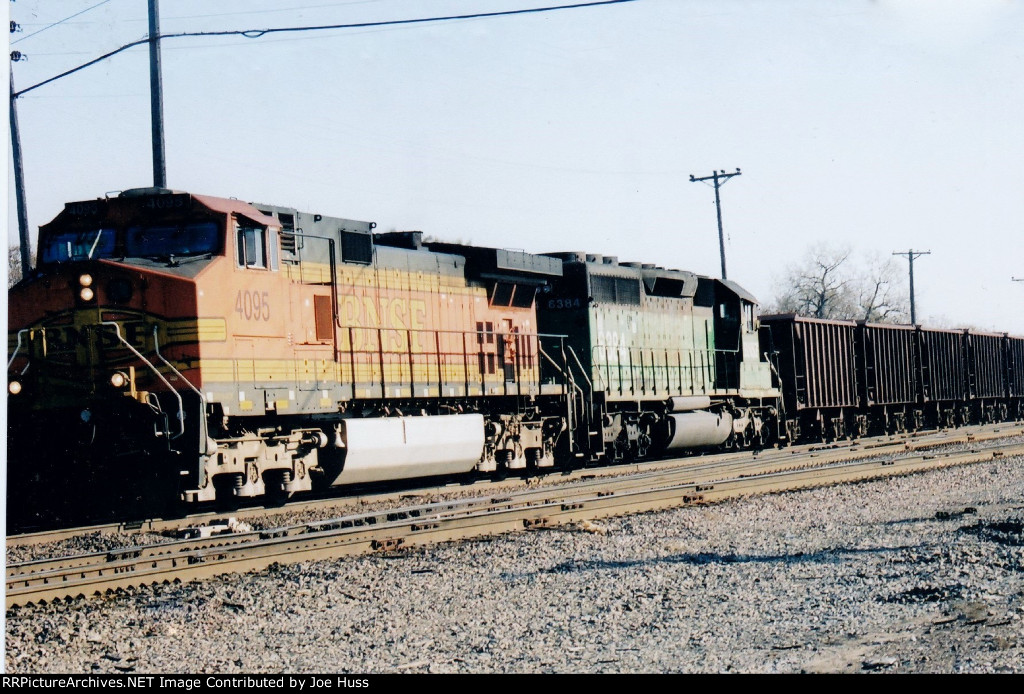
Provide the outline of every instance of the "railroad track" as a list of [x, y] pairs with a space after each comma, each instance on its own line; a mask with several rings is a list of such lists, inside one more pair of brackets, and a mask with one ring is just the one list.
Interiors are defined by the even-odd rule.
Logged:
[[[759, 456], [760, 460], [717, 460], [696, 466], [657, 468], [626, 476], [589, 477], [570, 484], [514, 491], [468, 499], [430, 503], [348, 515], [326, 521], [289, 525], [261, 531], [166, 542], [111, 551], [8, 565], [6, 603], [10, 606], [99, 594], [123, 588], [152, 584], [183, 582], [228, 573], [262, 569], [274, 563], [295, 562], [376, 551], [393, 551], [401, 548], [533, 528], [551, 527], [627, 514], [719, 501], [741, 496], [912, 473], [942, 467], [987, 461], [1004, 456], [1024, 455], [1024, 444], [1010, 444], [994, 439], [982, 442], [977, 437], [968, 452], [928, 450], [955, 441], [949, 438], [915, 450], [905, 441], [898, 452], [885, 445], [806, 451], [785, 462], [774, 456]], [[1003, 437], [1023, 433], [1015, 426]]]
[[205, 512], [167, 519], [149, 518], [8, 535], [6, 539], [8, 548], [53, 542], [77, 536], [108, 533], [174, 533], [188, 527], [226, 520], [230, 516], [246, 522], [287, 512], [292, 513], [335, 507], [349, 507], [356, 508], [387, 503], [403, 503], [411, 497], [425, 497], [451, 494], [456, 490], [482, 495], [497, 490], [526, 488], [533, 484], [556, 485], [575, 482], [589, 477], [616, 476], [665, 469], [686, 468], [698, 473], [705, 469], [722, 470], [724, 465], [732, 465], [738, 474], [744, 474], [743, 468], [752, 464], [776, 462], [780, 465], [802, 465], [798, 462], [803, 455], [817, 456], [819, 461], [829, 461], [831, 457], [860, 451], [878, 454], [908, 450], [920, 450], [939, 446], [983, 441], [1024, 434], [1024, 425], [1017, 423], [1003, 423], [996, 425], [973, 426], [950, 430], [839, 442], [831, 445], [810, 444], [778, 449], [768, 449], [755, 453], [748, 451], [725, 453], [708, 456], [655, 460], [636, 463], [579, 469], [564, 475], [554, 474], [539, 478], [516, 478], [499, 481], [480, 481], [471, 485], [456, 483], [444, 485], [372, 493], [343, 497], [334, 496], [289, 503], [285, 506], [243, 508], [231, 513]]

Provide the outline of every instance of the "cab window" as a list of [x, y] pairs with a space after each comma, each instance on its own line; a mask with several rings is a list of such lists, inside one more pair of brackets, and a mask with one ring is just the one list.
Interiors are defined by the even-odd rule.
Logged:
[[41, 256], [41, 262], [45, 264], [84, 260], [94, 258], [106, 258], [113, 257], [115, 246], [115, 234], [113, 229], [101, 228], [96, 230], [84, 231], [61, 232], [48, 235], [40, 240]]
[[238, 226], [237, 231], [237, 242], [238, 264], [242, 267], [266, 268], [266, 260], [265, 230], [260, 227]]
[[192, 222], [161, 224], [139, 225], [129, 227], [125, 235], [125, 253], [127, 257], [141, 257], [162, 258], [172, 256], [181, 256], [198, 255], [218, 252], [220, 244], [218, 225], [213, 222]]
[[257, 225], [247, 224], [240, 224], [236, 226], [237, 232], [236, 237], [237, 263], [239, 267], [277, 270], [279, 265], [278, 238], [277, 231]]

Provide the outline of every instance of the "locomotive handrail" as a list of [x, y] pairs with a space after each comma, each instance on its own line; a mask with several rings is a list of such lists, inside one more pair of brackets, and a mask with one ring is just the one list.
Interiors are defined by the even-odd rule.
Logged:
[[[158, 326], [154, 324], [153, 329], [154, 352], [161, 361], [199, 397], [202, 407], [202, 416], [199, 417], [200, 425], [200, 435], [201, 443], [204, 455], [209, 455], [211, 451], [209, 449], [209, 438], [206, 431], [206, 411], [207, 403], [205, 398], [201, 391], [183, 376], [178, 369], [161, 354], [158, 341]], [[182, 433], [184, 430], [184, 426], [182, 421]]]
[[[507, 394], [511, 384], [520, 394], [524, 387], [524, 383], [540, 385], [543, 379], [538, 350], [544, 338], [556, 338], [564, 340], [566, 336], [546, 333], [461, 330], [422, 328], [393, 328], [348, 326], [343, 334], [345, 341], [339, 347], [339, 354], [348, 354], [346, 366], [350, 373], [341, 377], [354, 387], [358, 382], [358, 368], [373, 368], [369, 377], [382, 392], [388, 386], [386, 371], [390, 366], [400, 370], [393, 385], [411, 388], [418, 383], [426, 385], [436, 377], [436, 384], [440, 392], [445, 384], [456, 382], [445, 374], [446, 367], [456, 365], [460, 360], [462, 380], [458, 382], [469, 392], [470, 378], [484, 392], [488, 384], [488, 372], [471, 368], [469, 357], [493, 354], [470, 342], [481, 335], [513, 336], [527, 344], [527, 354], [520, 357], [530, 360], [527, 365], [517, 362], [515, 379], [504, 382]], [[417, 338], [425, 339], [434, 346], [434, 352], [412, 350]], [[442, 348], [440, 340], [446, 336], [461, 338], [461, 345]], [[362, 361], [356, 363], [356, 356], [371, 357], [372, 365]], [[417, 380], [416, 369], [423, 369], [424, 377]]]
[[[568, 369], [568, 363], [566, 370], [563, 370], [553, 358], [544, 350], [542, 346], [538, 345], [538, 350], [539, 354], [546, 358], [557, 371], [565, 378], [566, 384], [571, 386], [581, 394], [581, 396], [584, 395], [584, 391], [576, 383]], [[549, 337], [551, 335], [545, 335]]]
[[9, 370], [18, 354], [21, 348], [22, 344], [22, 334], [30, 331], [29, 327], [18, 331], [17, 336], [17, 340], [16, 347], [8, 363], [8, 368]]
[[[781, 396], [783, 384], [783, 380], [771, 356], [777, 357], [778, 352], [774, 351], [770, 353], [766, 351], [763, 356], [770, 369], [774, 374], [779, 384], [778, 388]], [[779, 397], [778, 402], [779, 412], [781, 416], [776, 419], [776, 436], [779, 436], [786, 420], [785, 397]]]
[[176, 439], [183, 435], [185, 430], [184, 421], [184, 405], [180, 394], [163, 375], [159, 371], [152, 362], [147, 359], [133, 346], [122, 337], [120, 331], [120, 325], [112, 321], [101, 321], [100, 324], [113, 327], [116, 336], [119, 341], [142, 362], [146, 364], [167, 387], [174, 395], [178, 401], [179, 409], [178, 417], [179, 421], [179, 434], [170, 437]]
[[[594, 385], [574, 350], [571, 345], [566, 345], [566, 347], [573, 358], [580, 372], [586, 381], [588, 388], [588, 393], [584, 393], [573, 381], [573, 386], [579, 390], [581, 398], [586, 398], [589, 406], [586, 414], [594, 412]], [[591, 426], [593, 422], [588, 415], [586, 423], [588, 437], [592, 434]]]
[[[599, 343], [592, 346], [593, 366], [599, 386], [615, 390], [615, 381], [620, 395], [627, 386], [647, 392], [646, 378], [649, 370], [653, 375], [654, 382], [650, 389], [653, 395], [662, 381], [671, 387], [674, 371], [680, 391], [685, 388], [684, 380], [688, 380], [690, 390], [705, 392], [715, 387], [720, 378], [730, 376], [737, 367], [731, 361], [718, 365], [715, 360], [719, 357], [738, 358], [742, 353], [740, 349], [702, 349], [697, 347], [682, 349], [667, 349], [636, 347], [618, 347]], [[664, 352], [666, 361], [661, 366], [655, 356]], [[648, 365], [643, 358], [645, 353], [651, 355], [653, 361]], [[670, 364], [669, 355], [676, 355], [676, 364]], [[618, 371], [617, 378], [612, 378], [613, 367]], [[609, 357], [614, 352], [615, 360]], [[687, 356], [685, 365], [682, 356]]]
[[[567, 385], [579, 392], [581, 397], [584, 396], [582, 389], [576, 384], [568, 367], [568, 361], [565, 360], [566, 368], [564, 371], [553, 358], [552, 359], [538, 342], [538, 352], [549, 361], [552, 365], [564, 378]], [[571, 392], [566, 392], [566, 421], [569, 431], [574, 431], [574, 416]], [[577, 448], [577, 442], [570, 436], [570, 445], [573, 449]], [[564, 339], [560, 342], [564, 360]]]
[[[584, 394], [583, 390], [576, 384], [568, 368], [568, 363], [566, 363], [566, 370], [563, 370], [559, 365], [543, 348], [538, 341], [538, 350], [539, 354], [548, 360], [551, 364], [565, 380], [566, 385], [570, 385], [582, 395]], [[550, 335], [543, 335], [546, 337], [560, 337], [564, 338], [566, 336]]]
[[568, 348], [569, 352], [573, 357], [580, 372], [586, 381], [589, 388], [593, 391], [593, 384], [582, 364], [572, 347], [571, 348], [571, 344]]
[[541, 355], [545, 357], [560, 374], [564, 376], [566, 375], [559, 365], [549, 356], [542, 346], [538, 346], [538, 350]]

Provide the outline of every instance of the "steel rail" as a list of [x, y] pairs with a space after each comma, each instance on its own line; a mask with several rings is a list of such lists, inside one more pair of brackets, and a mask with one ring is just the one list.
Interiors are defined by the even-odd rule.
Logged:
[[459, 484], [366, 494], [352, 497], [329, 497], [290, 503], [284, 507], [244, 508], [230, 514], [221, 512], [199, 513], [173, 519], [150, 519], [119, 522], [11, 535], [7, 537], [7, 547], [15, 547], [52, 542], [81, 535], [114, 532], [172, 532], [194, 525], [234, 516], [241, 520], [250, 520], [277, 514], [330, 507], [356, 506], [400, 500], [408, 497], [452, 493], [453, 489], [511, 491], [533, 484], [553, 486], [576, 482], [581, 479], [651, 473], [656, 471], [686, 469], [698, 474], [707, 470], [719, 472], [731, 465], [741, 472], [748, 466], [776, 461], [792, 465], [803, 465], [802, 456], [819, 457], [822, 462], [860, 451], [864, 454], [880, 455], [886, 452], [928, 449], [940, 446], [986, 441], [1024, 434], [1024, 425], [1004, 422], [998, 425], [986, 425], [895, 437], [880, 437], [828, 444], [809, 444], [781, 449], [766, 449], [758, 452], [740, 451], [695, 457], [684, 457], [578, 469], [568, 474], [498, 481], [480, 481], [473, 485]]
[[7, 606], [101, 593], [131, 586], [192, 580], [219, 574], [259, 569], [276, 562], [299, 562], [500, 533], [518, 529], [555, 526], [580, 521], [715, 501], [733, 497], [895, 475], [936, 468], [991, 460], [1000, 456], [1024, 455], [1024, 444], [998, 445], [987, 451], [929, 454], [920, 451], [895, 460], [873, 455], [870, 460], [840, 461], [805, 469], [791, 469], [764, 474], [725, 478], [702, 484], [694, 482], [644, 485], [634, 478], [617, 478], [561, 489], [530, 490], [506, 497], [443, 502], [281, 528], [263, 532], [214, 538], [177, 552], [162, 544], [74, 559], [82, 564], [56, 569], [43, 569], [41, 564], [11, 565], [7, 579]]
[[[612, 484], [617, 488], [675, 485], [687, 481], [697, 484], [730, 477], [751, 476], [786, 470], [825, 465], [839, 461], [884, 455], [882, 448], [863, 452], [855, 447], [808, 451], [802, 456], [745, 457], [741, 460], [724, 461], [717, 457], [700, 465], [647, 468], [614, 476], [581, 475], [566, 483], [575, 485], [562, 491], [568, 496], [601, 493]], [[234, 543], [245, 537], [253, 537], [270, 532], [304, 532], [312, 526], [347, 524], [377, 524], [396, 517], [418, 517], [458, 512], [470, 505], [479, 506], [496, 503], [496, 495], [489, 495], [353, 514], [338, 519], [292, 525], [279, 530], [213, 536], [209, 538], [173, 540], [147, 545], [139, 545], [65, 558], [44, 559], [20, 564], [24, 570], [41, 571], [86, 564], [86, 556], [97, 562], [112, 561], [114, 557], [124, 555], [147, 556]], [[550, 490], [567, 486], [556, 483], [524, 491], [506, 490], [518, 494], [517, 498], [527, 503], [552, 494]], [[923, 448], [929, 451], [933, 446], [949, 445], [948, 442], [939, 442]], [[897, 452], [906, 453], [909, 447], [905, 444]]]

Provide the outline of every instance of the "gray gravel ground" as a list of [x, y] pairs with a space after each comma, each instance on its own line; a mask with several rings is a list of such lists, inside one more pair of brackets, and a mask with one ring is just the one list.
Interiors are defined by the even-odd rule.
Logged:
[[5, 664], [8, 673], [89, 672], [867, 672], [1024, 672], [1024, 459], [1017, 458], [897, 479], [754, 498], [712, 506], [607, 520], [585, 526], [530, 532], [390, 554], [286, 566], [184, 586], [147, 588], [114, 597], [7, 611]]

